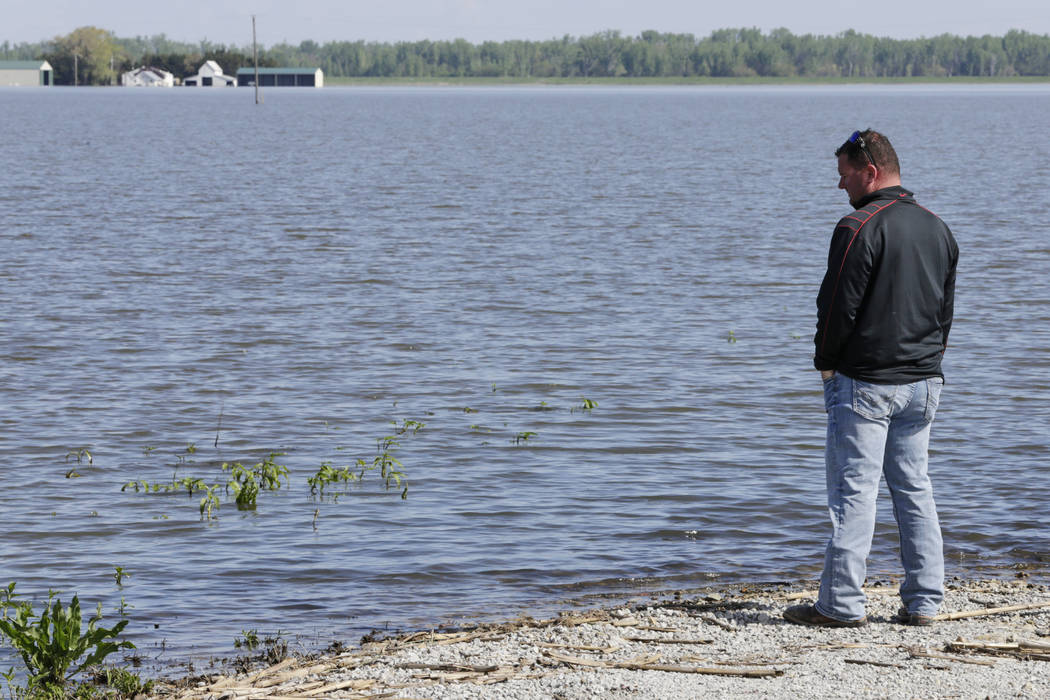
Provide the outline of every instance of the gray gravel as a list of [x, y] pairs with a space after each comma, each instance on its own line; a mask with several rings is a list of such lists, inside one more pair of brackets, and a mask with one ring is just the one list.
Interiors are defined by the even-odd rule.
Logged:
[[[631, 698], [692, 699], [716, 694], [722, 697], [829, 698], [1050, 698], [1050, 660], [952, 651], [945, 645], [958, 640], [1005, 643], [1026, 641], [1049, 646], [1050, 608], [939, 622], [926, 628], [902, 626], [891, 620], [900, 603], [893, 588], [869, 591], [868, 626], [855, 629], [829, 629], [798, 626], [784, 622], [780, 615], [787, 606], [812, 600], [786, 590], [743, 589], [706, 591], [680, 599], [689, 607], [667, 607], [663, 603], [593, 612], [591, 622], [580, 623], [578, 611], [539, 627], [509, 623], [469, 630], [475, 638], [456, 642], [457, 637], [419, 635], [369, 644], [336, 657], [313, 658], [247, 678], [226, 678], [213, 685], [181, 692], [181, 697], [228, 699], [281, 695], [307, 697], [323, 685], [357, 682], [358, 686], [324, 691], [323, 697], [342, 698], [540, 699]], [[961, 582], [951, 586], [941, 611], [947, 613], [1012, 605], [1050, 603], [1048, 588], [1020, 581]], [[777, 677], [751, 678], [664, 671], [580, 666], [581, 660], [610, 665], [632, 661], [687, 667], [776, 670]], [[951, 659], [916, 657], [912, 650], [948, 655]], [[638, 637], [674, 642], [632, 641]]]

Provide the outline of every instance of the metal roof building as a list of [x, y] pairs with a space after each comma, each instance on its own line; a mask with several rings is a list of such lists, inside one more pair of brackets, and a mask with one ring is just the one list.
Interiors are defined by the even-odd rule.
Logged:
[[[259, 68], [259, 87], [323, 87], [323, 71], [319, 68]], [[255, 85], [255, 69], [250, 67], [237, 69], [237, 85], [243, 87]]]
[[46, 61], [0, 61], [0, 86], [53, 86], [54, 72], [52, 66]]

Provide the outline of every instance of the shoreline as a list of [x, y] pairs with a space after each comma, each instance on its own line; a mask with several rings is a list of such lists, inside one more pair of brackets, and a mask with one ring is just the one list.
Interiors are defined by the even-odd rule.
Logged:
[[1050, 697], [1050, 586], [1019, 579], [949, 580], [940, 617], [965, 616], [937, 621], [933, 627], [909, 627], [891, 621], [899, 605], [896, 585], [867, 587], [869, 624], [863, 627], [831, 629], [798, 626], [785, 622], [780, 615], [787, 606], [812, 599], [816, 592], [800, 584], [741, 584], [648, 595], [649, 601], [565, 612], [541, 621], [526, 616], [445, 631], [427, 630], [392, 636], [366, 635], [358, 646], [241, 667], [241, 671], [158, 681], [153, 696], [183, 700], [221, 700], [277, 698], [508, 698], [693, 698], [712, 693], [728, 697], [854, 698], [1027, 697]]
[[970, 76], [936, 77], [925, 76], [911, 77], [876, 77], [854, 78], [826, 77], [641, 77], [637, 78], [627, 77], [562, 78], [554, 77], [457, 77], [451, 76], [407, 77], [326, 77], [325, 87], [440, 87], [448, 86], [467, 87], [501, 86], [506, 87], [533, 86], [537, 87], [562, 86], [648, 86], [661, 87], [684, 86], [833, 86], [885, 85], [892, 86], [919, 85], [1037, 85], [1050, 83], [1050, 76], [1028, 76], [994, 77]]

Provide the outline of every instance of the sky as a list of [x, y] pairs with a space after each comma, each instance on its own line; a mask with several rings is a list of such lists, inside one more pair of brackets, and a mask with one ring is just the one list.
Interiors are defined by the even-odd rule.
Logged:
[[44, 2], [10, 0], [0, 15], [0, 42], [40, 42], [88, 25], [103, 28], [122, 38], [163, 34], [171, 39], [189, 42], [205, 41], [243, 47], [251, 43], [251, 15], [256, 16], [258, 42], [264, 46], [285, 42], [296, 44], [308, 39], [319, 42], [360, 40], [386, 42], [464, 38], [473, 43], [514, 39], [542, 40], [566, 36], [584, 36], [611, 29], [632, 37], [647, 29], [705, 36], [715, 29], [753, 27], [766, 31], [783, 27], [796, 34], [834, 35], [849, 29], [877, 36], [911, 38], [946, 33], [960, 35], [1001, 35], [1014, 28], [1038, 34], [1050, 34], [1050, 0], [914, 0], [909, 3], [858, 2], [853, 0], [721, 0], [435, 0], [191, 0], [152, 4], [137, 0], [48, 0]]

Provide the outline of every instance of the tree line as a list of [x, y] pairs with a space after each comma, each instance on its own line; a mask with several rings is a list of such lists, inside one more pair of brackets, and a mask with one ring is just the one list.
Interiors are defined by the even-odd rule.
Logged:
[[[328, 77], [411, 78], [456, 78], [483, 77], [528, 79], [614, 77], [645, 78], [693, 78], [798, 77], [833, 78], [1050, 76], [1050, 37], [1013, 29], [1002, 36], [963, 37], [947, 34], [919, 39], [894, 39], [847, 31], [833, 36], [792, 34], [789, 30], [720, 29], [705, 37], [649, 30], [632, 37], [610, 30], [586, 36], [534, 41], [529, 40], [487, 41], [477, 44], [465, 40], [397, 42], [334, 41], [321, 44], [308, 40], [295, 45], [283, 43], [259, 50], [260, 66], [320, 67]], [[174, 41], [163, 35], [125, 39], [94, 27], [81, 27], [66, 36], [35, 44], [0, 44], [0, 59], [47, 59], [55, 69], [56, 84], [73, 84], [76, 64], [80, 84], [111, 84], [121, 72], [143, 64], [162, 68], [181, 78], [194, 74], [205, 60], [216, 60], [227, 74], [252, 65], [251, 48], [201, 42], [197, 44]]]

